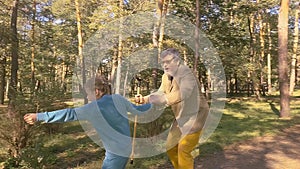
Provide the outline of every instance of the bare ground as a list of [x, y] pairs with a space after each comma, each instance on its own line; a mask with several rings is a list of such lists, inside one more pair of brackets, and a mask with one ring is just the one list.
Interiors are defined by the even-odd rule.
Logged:
[[200, 169], [300, 169], [300, 125], [297, 125], [290, 128], [283, 130], [279, 135], [275, 136], [258, 137], [251, 140], [240, 143], [235, 144], [231, 146], [225, 148], [224, 151], [217, 153], [207, 157], [196, 159], [195, 164], [195, 168]]
[[[227, 147], [223, 151], [204, 157], [199, 157], [195, 159], [195, 169], [300, 169], [300, 125], [297, 125], [290, 128], [283, 130], [279, 135], [273, 136], [256, 137], [256, 138], [238, 143]], [[162, 168], [167, 169], [172, 168], [169, 163], [167, 166], [162, 166], [158, 168]]]

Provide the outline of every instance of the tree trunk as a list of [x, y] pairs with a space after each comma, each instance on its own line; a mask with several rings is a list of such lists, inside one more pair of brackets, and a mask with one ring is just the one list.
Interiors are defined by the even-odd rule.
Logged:
[[11, 34], [12, 39], [12, 43], [11, 52], [12, 55], [11, 60], [11, 76], [9, 90], [8, 97], [9, 95], [9, 97], [11, 103], [13, 99], [14, 100], [16, 92], [17, 85], [18, 81], [17, 77], [18, 67], [18, 53], [19, 43], [17, 31], [17, 18], [18, 6], [19, 0], [15, 0], [14, 2], [12, 14], [11, 19], [11, 30], [12, 36]]
[[[121, 82], [121, 70], [122, 66], [123, 48], [123, 40], [122, 33], [124, 28], [123, 27], [123, 22], [124, 22], [122, 17], [120, 18], [119, 27], [118, 45], [117, 54], [117, 63], [116, 74], [115, 89], [114, 93], [119, 94], [120, 94]], [[119, 3], [119, 7], [121, 12], [123, 12], [123, 6], [124, 8], [123, 1], [124, 0], [120, 0]]]
[[272, 65], [271, 58], [272, 60], [271, 56], [272, 44], [271, 32], [270, 23], [267, 24], [268, 40], [269, 45], [268, 48], [267, 63], [267, 71], [268, 87], [268, 94], [270, 94], [272, 90], [272, 80], [271, 82], [272, 76]]
[[[117, 61], [117, 66], [116, 75], [115, 88], [115, 92], [116, 94], [120, 94], [121, 80], [121, 74], [122, 62], [123, 50], [122, 52], [123, 48], [122, 35], [120, 32], [119, 37], [118, 37], [119, 39], [118, 44]], [[120, 31], [121, 32], [123, 28], [121, 27], [123, 27], [122, 18], [120, 21]]]
[[158, 59], [160, 58], [160, 54], [162, 50], [163, 46], [164, 31], [165, 25], [165, 20], [168, 8], [168, 2], [169, 1], [166, 0], [162, 1], [163, 3], [162, 16], [161, 14], [160, 18], [161, 16], [160, 21], [159, 35], [158, 42]]
[[[115, 49], [114, 47], [114, 52], [111, 63], [111, 70], [108, 80], [109, 78], [110, 83], [113, 84], [114, 84], [115, 80], [114, 82], [114, 79], [116, 72], [118, 64], [118, 49]], [[112, 91], [113, 93], [115, 90], [115, 86], [113, 86]]]
[[296, 57], [297, 62], [296, 63], [296, 84], [299, 84], [300, 80], [300, 57], [299, 53]]
[[35, 66], [34, 62], [35, 56], [35, 25], [36, 9], [36, 0], [33, 0], [33, 13], [31, 25], [32, 29], [31, 30], [31, 89], [32, 91], [30, 92], [34, 92], [35, 84]]
[[[158, 55], [156, 59], [154, 60], [158, 65], [158, 60], [159, 60], [163, 45], [164, 30], [164, 26], [165, 18], [167, 12], [168, 6], [168, 1], [166, 0], [157, 0], [156, 3], [156, 11], [158, 18], [156, 23], [154, 26], [152, 38], [153, 43], [153, 47], [157, 47], [158, 49]], [[158, 74], [158, 70], [155, 68], [153, 68], [152, 71], [152, 78], [153, 84], [152, 89], [157, 89], [158, 87], [157, 80]]]
[[[76, 16], [77, 23], [78, 37], [78, 53], [80, 68], [81, 68], [82, 84], [84, 85], [86, 81], [85, 66], [84, 58], [83, 53], [83, 46], [82, 31], [81, 20], [80, 5], [78, 0], [75, 0]], [[86, 104], [88, 101], [86, 95], [83, 88], [81, 90], [84, 94], [84, 103]]]
[[200, 19], [200, 4], [199, 0], [196, 0], [196, 7], [195, 11], [196, 15], [196, 24], [194, 38], [195, 36], [195, 57], [193, 71], [196, 75], [198, 74], [197, 70], [199, 57], [199, 35]]
[[297, 57], [297, 53], [299, 37], [299, 22], [298, 24], [299, 16], [299, 9], [300, 7], [297, 7], [295, 11], [295, 14], [294, 35], [293, 52], [291, 64], [290, 83], [290, 95], [293, 95], [294, 90], [296, 83], [296, 71]]
[[[183, 55], [183, 59], [184, 65], [188, 65], [188, 61], [187, 52], [185, 48], [184, 47]], [[185, 41], [183, 42], [184, 44], [185, 46]]]
[[259, 62], [260, 78], [260, 85], [262, 90], [263, 90], [263, 86], [262, 86], [264, 82], [264, 75], [263, 70], [264, 64], [265, 46], [264, 31], [265, 27], [263, 22], [262, 20], [262, 16], [261, 11], [260, 9], [258, 16], [259, 28], [259, 32], [260, 48]]
[[288, 16], [289, 4], [289, 0], [281, 0], [281, 5], [278, 18], [278, 64], [279, 64], [278, 68], [279, 78], [280, 98], [280, 117], [288, 117], [290, 113], [289, 91], [288, 66]]
[[[5, 95], [6, 77], [6, 67], [7, 57], [7, 53], [6, 49], [1, 52], [0, 61], [0, 104], [4, 104], [5, 99]], [[6, 36], [5, 33], [6, 32], [7, 32], [6, 24], [2, 26], [6, 27], [0, 32], [0, 41], [1, 45], [0, 45], [3, 50], [8, 43], [9, 43], [7, 38], [3, 38]]]
[[[256, 65], [257, 60], [256, 57], [256, 52], [255, 48], [256, 44], [256, 37], [254, 33], [255, 32], [254, 21], [254, 17], [252, 14], [248, 19], [248, 24], [250, 35], [250, 63], [254, 65]], [[249, 81], [248, 82], [249, 87], [248, 94], [249, 97], [251, 92], [252, 93], [253, 93], [252, 91], [254, 91], [255, 94], [257, 99], [260, 100], [261, 98], [260, 99], [259, 87], [259, 83], [257, 78], [256, 76], [257, 70], [256, 68], [254, 69], [249, 71], [248, 74]], [[250, 89], [253, 90], [250, 92]]]
[[[11, 57], [11, 77], [9, 85], [8, 95], [9, 99], [8, 108], [8, 118], [12, 120], [10, 121], [14, 124], [17, 120], [17, 113], [15, 107], [16, 94], [18, 79], [18, 57], [19, 43], [17, 29], [18, 9], [19, 0], [15, 0], [13, 3], [12, 13], [11, 18], [11, 31], [12, 35], [10, 36], [12, 37], [11, 44], [12, 42], [11, 52], [12, 56]], [[11, 131], [12, 135], [12, 145], [16, 145], [10, 149], [13, 156], [16, 157], [19, 155], [19, 150], [18, 146], [17, 133], [14, 129]]]
[[158, 18], [155, 25], [154, 25], [152, 37], [153, 47], [158, 47], [158, 42], [159, 30], [161, 22], [163, 8], [164, 0], [156, 0], [156, 11]]
[[6, 66], [5, 67], [6, 63], [6, 57], [4, 54], [0, 59], [0, 104], [4, 104], [5, 96], [5, 87], [6, 83], [5, 79], [6, 75], [6, 68], [5, 70]]
[[[252, 34], [253, 26], [253, 17], [252, 15], [248, 17], [248, 27], [250, 35], [250, 48], [249, 52], [250, 50], [249, 56], [250, 54], [249, 61], [251, 64], [254, 56], [253, 38], [252, 38], [253, 36], [253, 32]], [[251, 94], [250, 90], [252, 87], [252, 82], [251, 78], [252, 70], [248, 70], [247, 75], [247, 94], [249, 98]]]

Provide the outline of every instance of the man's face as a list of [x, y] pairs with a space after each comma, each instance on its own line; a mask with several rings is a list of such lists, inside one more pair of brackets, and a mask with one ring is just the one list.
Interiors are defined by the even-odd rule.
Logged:
[[179, 61], [175, 59], [173, 55], [169, 55], [165, 56], [165, 57], [161, 59], [161, 63], [162, 67], [163, 68], [165, 73], [171, 76], [173, 76], [177, 70], [178, 69]]

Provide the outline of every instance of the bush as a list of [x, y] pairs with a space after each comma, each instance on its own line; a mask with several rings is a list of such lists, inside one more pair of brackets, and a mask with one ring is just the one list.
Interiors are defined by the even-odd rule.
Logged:
[[22, 169], [29, 169], [33, 168], [36, 169], [40, 169], [44, 168], [46, 164], [53, 164], [56, 162], [57, 158], [54, 154], [53, 156], [52, 153], [48, 152], [44, 146], [40, 143], [36, 144], [32, 147], [28, 147], [24, 148], [20, 154], [20, 156], [16, 158], [12, 157], [8, 157], [6, 161], [2, 164], [4, 168], [5, 169], [11, 169], [15, 168]]

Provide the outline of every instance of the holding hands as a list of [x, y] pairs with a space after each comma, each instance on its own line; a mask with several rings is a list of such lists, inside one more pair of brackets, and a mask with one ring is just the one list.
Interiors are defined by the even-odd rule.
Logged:
[[[152, 94], [149, 96], [145, 96], [149, 98], [146, 99], [149, 100], [149, 103], [154, 104], [163, 105], [161, 104], [166, 104], [167, 102], [166, 98], [164, 94], [156, 93]], [[139, 104], [144, 104], [145, 102], [145, 97], [144, 97], [140, 94], [136, 95], [135, 96], [135, 102]]]
[[141, 104], [145, 103], [145, 99], [144, 98], [141, 94], [137, 94], [136, 96], [135, 94], [135, 103]]
[[29, 114], [25, 114], [24, 117], [25, 122], [31, 125], [33, 125], [37, 120], [37, 114], [35, 113], [27, 113]]

